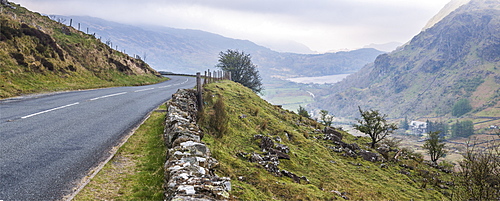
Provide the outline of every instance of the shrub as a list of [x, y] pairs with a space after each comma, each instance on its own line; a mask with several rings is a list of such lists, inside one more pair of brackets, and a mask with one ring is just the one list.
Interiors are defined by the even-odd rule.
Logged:
[[458, 117], [459, 117], [471, 111], [472, 110], [472, 106], [470, 104], [469, 100], [465, 99], [459, 99], [453, 106], [452, 111], [452, 115]]
[[216, 101], [213, 107], [214, 111], [213, 115], [211, 118], [210, 122], [211, 128], [215, 129], [217, 133], [216, 137], [222, 137], [227, 132], [228, 128], [228, 115], [226, 111], [224, 101], [222, 97], [223, 96], [219, 96]]
[[299, 105], [298, 112], [299, 115], [303, 117], [310, 118], [310, 116], [306, 109]]

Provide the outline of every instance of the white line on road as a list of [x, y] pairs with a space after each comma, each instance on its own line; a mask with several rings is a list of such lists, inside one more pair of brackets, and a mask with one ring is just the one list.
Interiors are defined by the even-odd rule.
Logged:
[[98, 100], [98, 99], [110, 97], [120, 95], [128, 93], [126, 92], [122, 92], [120, 93], [112, 94], [99, 97], [97, 97], [89, 100], [91, 101]]
[[41, 114], [52, 111], [68, 107], [79, 104], [79, 102], [75, 102], [77, 103], [74, 103], [66, 105], [51, 109], [43, 111], [36, 113], [21, 117], [21, 119], [23, 119], [27, 118]]
[[139, 92], [151, 90], [156, 88], [146, 88], [148, 89], [137, 90], [133, 92]]
[[171, 85], [166, 85], [168, 86], [157, 87], [160, 88], [165, 88], [173, 86]]

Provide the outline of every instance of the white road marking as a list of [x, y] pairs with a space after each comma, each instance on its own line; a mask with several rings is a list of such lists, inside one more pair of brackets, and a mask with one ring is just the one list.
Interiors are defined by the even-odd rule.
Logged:
[[92, 101], [104, 98], [115, 96], [125, 94], [128, 92], [122, 92], [120, 93], [112, 94], [99, 97], [97, 97], [89, 100]]
[[23, 119], [35, 116], [41, 114], [56, 110], [68, 107], [79, 104], [79, 102], [75, 102], [77, 103], [74, 103], [66, 105], [51, 109], [47, 110], [32, 114], [21, 117], [21, 119]]
[[151, 90], [156, 88], [146, 88], [148, 89], [137, 90], [133, 92], [139, 92]]
[[160, 88], [165, 88], [173, 86], [171, 85], [166, 85], [168, 86], [157, 87]]

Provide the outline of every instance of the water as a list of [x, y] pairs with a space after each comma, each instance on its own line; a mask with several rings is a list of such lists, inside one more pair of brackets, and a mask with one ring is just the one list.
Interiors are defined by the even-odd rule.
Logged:
[[331, 84], [339, 82], [349, 75], [351, 74], [337, 74], [335, 75], [331, 75], [315, 77], [306, 77], [292, 78], [288, 78], [287, 80], [298, 83], [309, 84], [313, 83], [314, 84]]

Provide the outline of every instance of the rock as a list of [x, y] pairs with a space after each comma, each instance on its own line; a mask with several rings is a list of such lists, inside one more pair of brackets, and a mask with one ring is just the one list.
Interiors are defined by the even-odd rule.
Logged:
[[335, 130], [334, 128], [330, 127], [325, 127], [323, 131], [324, 135], [325, 133], [324, 140], [330, 140], [335, 142], [336, 141], [341, 141], [343, 137], [341, 133]]
[[259, 146], [263, 152], [265, 152], [269, 150], [270, 148], [274, 148], [274, 143], [272, 139], [266, 136], [264, 136], [261, 138], [261, 142]]
[[408, 177], [411, 173], [405, 170], [400, 170], [399, 173], [406, 175], [408, 175]]
[[295, 137], [293, 135], [286, 131], [284, 131], [286, 136], [287, 136], [287, 137], [289, 141], [293, 141], [293, 137]]
[[10, 4], [7, 0], [1, 0], [0, 3], [1, 4], [6, 6], [12, 9], [16, 9], [17, 8], [11, 5]]
[[252, 153], [249, 159], [250, 162], [258, 162], [263, 161], [263, 159], [259, 154], [253, 153]]
[[282, 144], [276, 143], [275, 144], [275, 148], [280, 151], [284, 153], [289, 153], [290, 150], [288, 146]]
[[301, 178], [299, 177], [295, 174], [291, 172], [285, 170], [281, 170], [281, 173], [285, 176], [292, 178], [295, 181], [293, 182], [300, 183]]
[[411, 166], [405, 164], [401, 164], [398, 166], [412, 170], [414, 170], [414, 168], [415, 167]]
[[287, 154], [286, 154], [279, 150], [272, 148], [270, 148], [269, 151], [269, 153], [274, 154], [279, 158], [277, 159], [285, 159], [289, 160], [290, 158], [291, 157]]
[[362, 150], [358, 153], [364, 160], [368, 161], [373, 162], [378, 162], [383, 161], [382, 155], [381, 157], [378, 153], [376, 153], [370, 152], [365, 150]]
[[167, 156], [167, 160], [164, 166], [165, 172], [165, 182], [164, 187], [166, 200], [222, 200], [230, 198], [231, 184], [230, 179], [225, 177], [219, 177], [215, 174], [213, 169], [219, 165], [218, 161], [210, 156], [210, 151], [206, 145], [200, 141], [203, 136], [203, 134], [196, 124], [196, 110], [195, 97], [192, 90], [179, 90], [176, 94], [172, 95], [172, 99], [168, 103], [167, 116], [165, 120], [164, 140], [168, 148]]

